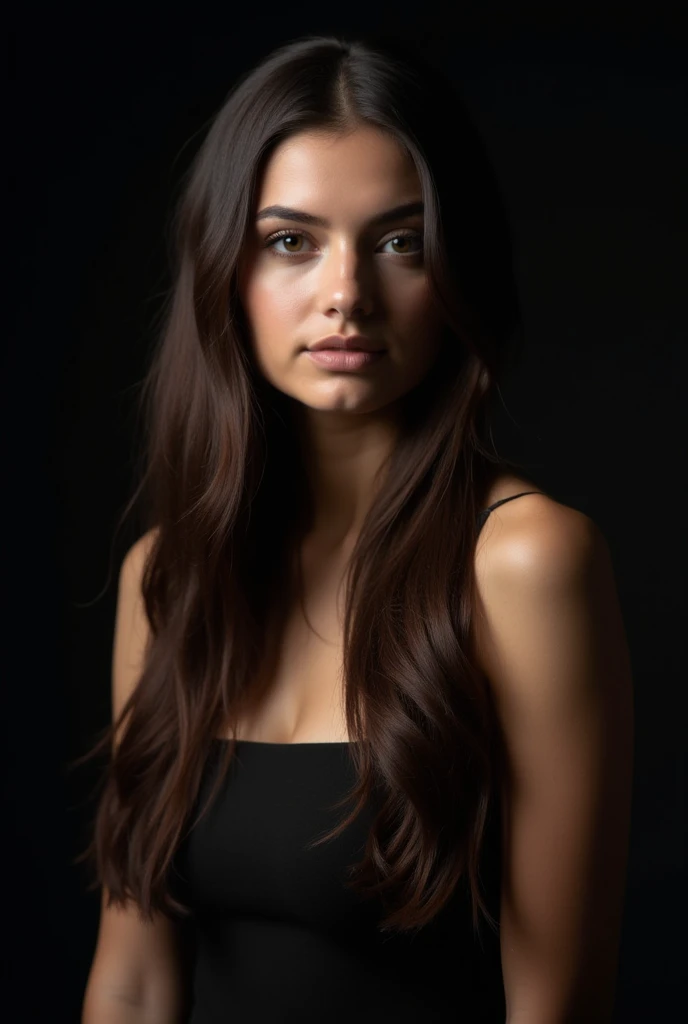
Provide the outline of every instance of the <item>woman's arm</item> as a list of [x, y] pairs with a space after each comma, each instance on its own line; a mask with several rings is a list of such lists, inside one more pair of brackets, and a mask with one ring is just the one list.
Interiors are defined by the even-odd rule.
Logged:
[[[156, 912], [152, 921], [141, 921], [136, 905], [129, 903], [125, 908], [115, 905], [107, 906], [107, 891], [101, 886], [101, 912], [95, 952], [84, 995], [81, 1024], [179, 1024], [188, 1016], [189, 978], [183, 938], [183, 924]], [[112, 698], [113, 720], [117, 720], [123, 707], [140, 678], [149, 632], [149, 627], [141, 592], [141, 580], [146, 558], [155, 535], [153, 531], [138, 540], [126, 555], [120, 572], [113, 647], [112, 674]]]
[[609, 1024], [612, 1018], [624, 898], [631, 801], [633, 746], [633, 699], [630, 661], [608, 546], [598, 527], [585, 515], [542, 496], [531, 496], [526, 503], [510, 503], [491, 514], [497, 520], [476, 554], [476, 577], [479, 595], [476, 631], [481, 663], [492, 688], [505, 741], [508, 767], [503, 803], [504, 862], [501, 911], [501, 948], [508, 1024]]

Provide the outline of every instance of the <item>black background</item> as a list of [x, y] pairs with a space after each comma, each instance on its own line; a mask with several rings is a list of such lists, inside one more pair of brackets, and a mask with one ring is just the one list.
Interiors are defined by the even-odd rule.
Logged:
[[2, 396], [6, 582], [3, 707], [5, 932], [12, 948], [3, 1003], [17, 1004], [12, 1021], [78, 1022], [98, 926], [99, 893], [85, 893], [86, 874], [69, 863], [86, 841], [94, 767], [67, 774], [66, 763], [83, 753], [110, 718], [110, 660], [119, 559], [136, 536], [122, 535], [109, 562], [114, 524], [130, 493], [136, 441], [133, 404], [167, 280], [166, 227], [180, 177], [235, 78], [278, 44], [305, 33], [389, 29], [418, 40], [454, 79], [488, 142], [511, 215], [527, 338], [525, 359], [504, 384], [494, 432], [500, 451], [523, 461], [554, 496], [586, 512], [602, 527], [611, 547], [634, 668], [636, 745], [632, 832], [616, 1020], [671, 1021], [684, 1001], [678, 988], [685, 957], [683, 900], [685, 739], [679, 654], [685, 626], [685, 587], [681, 372], [685, 347], [686, 238], [685, 31], [678, 5], [484, 4], [465, 6], [391, 3], [305, 6], [191, 4], [185, 6], [25, 7], [13, 14], [11, 103], [6, 107], [8, 132], [10, 302], [16, 313], [3, 350]]

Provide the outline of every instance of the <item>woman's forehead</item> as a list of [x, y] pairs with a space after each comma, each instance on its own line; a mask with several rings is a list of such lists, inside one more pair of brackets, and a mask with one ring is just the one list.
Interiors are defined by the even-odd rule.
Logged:
[[[278, 205], [325, 215], [334, 203], [360, 211], [363, 217], [367, 209], [371, 217], [382, 210], [420, 196], [420, 184], [414, 162], [406, 150], [387, 134], [367, 127], [342, 135], [334, 135], [321, 132], [303, 132], [283, 140], [272, 153], [263, 170], [256, 193], [256, 213], [268, 206]], [[324, 209], [316, 209], [322, 201]]]

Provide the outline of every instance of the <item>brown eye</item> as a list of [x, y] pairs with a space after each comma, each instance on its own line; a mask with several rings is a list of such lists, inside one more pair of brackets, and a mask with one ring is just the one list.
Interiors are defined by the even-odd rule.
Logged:
[[302, 236], [294, 235], [288, 235], [286, 236], [282, 236], [282, 240], [286, 247], [287, 251], [296, 251], [292, 250], [292, 246], [299, 243], [302, 239]]
[[422, 241], [419, 235], [415, 233], [406, 233], [393, 236], [384, 243], [386, 245], [391, 245], [395, 246], [393, 254], [404, 256], [411, 256], [420, 255], [422, 248]]
[[402, 236], [390, 240], [396, 245], [400, 245], [402, 253], [405, 254], [409, 251], [410, 241], [407, 236]]
[[[281, 232], [273, 235], [268, 238], [265, 243], [265, 247], [271, 249], [276, 256], [287, 257], [290, 255], [299, 255], [306, 251], [302, 248], [298, 248], [299, 243], [305, 241], [305, 237], [302, 233], [285, 229]], [[284, 250], [276, 247], [277, 243], [284, 243]]]

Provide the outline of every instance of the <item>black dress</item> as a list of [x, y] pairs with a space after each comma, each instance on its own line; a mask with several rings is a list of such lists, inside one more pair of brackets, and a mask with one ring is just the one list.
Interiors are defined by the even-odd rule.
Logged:
[[[373, 819], [373, 808], [366, 808], [341, 836], [311, 850], [306, 843], [332, 828], [343, 815], [328, 808], [352, 786], [355, 776], [348, 743], [269, 743], [239, 740], [229, 774], [213, 806], [179, 847], [174, 862], [180, 880], [178, 895], [193, 908], [192, 1009], [188, 1024], [353, 1024], [408, 1024], [504, 1024], [505, 1008], [498, 937], [481, 918], [480, 941], [473, 934], [467, 885], [461, 887], [431, 923], [414, 935], [380, 934], [375, 927], [382, 908], [359, 897], [344, 885], [345, 866], [359, 860]], [[495, 803], [484, 846], [480, 880], [489, 911], [498, 921], [501, 857], [500, 810]], [[215, 739], [195, 809], [205, 804], [224, 740]], [[481, 526], [490, 511], [508, 498], [481, 512]]]

